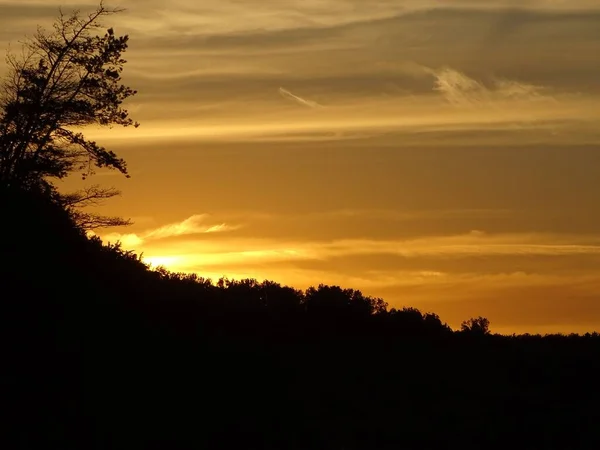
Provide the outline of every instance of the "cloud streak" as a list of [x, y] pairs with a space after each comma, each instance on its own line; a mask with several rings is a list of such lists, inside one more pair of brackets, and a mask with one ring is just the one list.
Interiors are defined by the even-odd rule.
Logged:
[[240, 225], [234, 225], [223, 223], [214, 224], [208, 223], [209, 216], [205, 214], [191, 216], [183, 221], [169, 224], [153, 229], [144, 232], [140, 234], [132, 233], [127, 234], [115, 233], [109, 233], [102, 236], [105, 241], [112, 242], [120, 241], [125, 247], [134, 247], [169, 238], [173, 238], [194, 235], [228, 232], [240, 228]]
[[279, 93], [283, 98], [297, 102], [298, 104], [312, 108], [318, 108], [323, 106], [314, 101], [308, 100], [293, 94], [289, 91], [281, 87], [278, 90]]
[[[401, 240], [348, 239], [323, 242], [281, 241], [265, 239], [247, 239], [234, 238], [216, 241], [180, 239], [174, 242], [169, 242], [168, 249], [160, 250], [160, 246], [152, 245], [153, 251], [149, 248], [144, 250], [147, 254], [159, 256], [176, 256], [181, 263], [177, 270], [194, 270], [200, 260], [203, 265], [226, 267], [232, 265], [274, 263], [286, 261], [323, 261], [353, 256], [390, 255], [406, 258], [453, 259], [514, 256], [519, 257], [566, 257], [590, 255], [600, 257], [600, 237], [590, 237], [586, 239], [579, 237], [542, 234], [507, 234], [489, 235], [481, 231], [474, 230], [466, 234], [451, 236], [442, 236]], [[195, 219], [159, 228], [142, 235], [137, 243], [133, 237], [127, 241], [130, 245], [146, 243], [168, 237], [183, 237], [193, 234], [230, 230], [236, 228], [223, 225], [215, 227], [197, 223]]]
[[[600, 17], [598, 5], [584, 1], [564, 2], [532, 1], [522, 6], [510, 1], [470, 2], [409, 1], [405, 2], [375, 1], [366, 6], [352, 0], [331, 0], [318, 3], [296, 0], [283, 6], [272, 2], [227, 2], [207, 0], [198, 4], [185, 0], [177, 0], [166, 9], [163, 2], [151, 1], [142, 6], [130, 0], [122, 3], [130, 10], [118, 18], [117, 32], [132, 32], [126, 74], [140, 93], [136, 98], [136, 117], [144, 126], [132, 134], [131, 130], [93, 131], [93, 138], [117, 140], [194, 139], [204, 142], [321, 142], [379, 136], [395, 132], [408, 134], [447, 131], [508, 131], [521, 127], [539, 129], [548, 141], [556, 128], [568, 128], [580, 140], [590, 140], [591, 131], [580, 126], [600, 120], [600, 95], [596, 81], [600, 63], [587, 55], [600, 53]], [[50, 13], [37, 2], [16, 7], [15, 2], [0, 2], [11, 15], [32, 21], [32, 10], [44, 17]], [[492, 29], [508, 39], [495, 39], [494, 47], [480, 49]], [[308, 112], [322, 107], [327, 104], [324, 114]], [[303, 108], [289, 108], [281, 98]], [[20, 37], [30, 29], [14, 30]]]
[[527, 103], [543, 100], [555, 100], [543, 94], [543, 88], [538, 86], [506, 79], [494, 80], [492, 86], [488, 87], [465, 74], [451, 68], [447, 67], [440, 70], [426, 70], [435, 77], [434, 90], [441, 93], [447, 101], [453, 104], [465, 106], [484, 105], [493, 105], [494, 103], [509, 102], [513, 101]]

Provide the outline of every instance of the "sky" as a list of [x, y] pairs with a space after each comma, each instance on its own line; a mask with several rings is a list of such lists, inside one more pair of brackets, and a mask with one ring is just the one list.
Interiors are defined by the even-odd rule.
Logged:
[[[118, 187], [123, 193], [97, 211], [133, 219], [134, 226], [97, 231], [100, 237], [142, 253], [146, 262], [215, 279], [220, 277], [268, 279], [301, 288], [324, 283], [359, 289], [368, 295], [382, 297], [393, 307], [412, 306], [438, 315], [456, 329], [466, 318], [482, 315], [490, 319], [492, 331], [506, 333], [588, 332], [600, 329], [600, 3], [596, 0], [437, 0], [145, 0], [108, 1], [106, 5], [127, 8], [109, 21], [117, 33], [131, 36], [123, 81], [140, 92], [126, 104], [139, 129], [89, 129], [87, 135], [126, 159], [132, 176], [128, 180], [114, 172], [100, 172], [87, 183]], [[50, 27], [59, 7], [89, 11], [96, 3], [80, 1], [0, 0], [0, 46], [18, 49], [20, 39], [34, 33], [37, 25]], [[82, 187], [76, 176], [58, 184], [66, 191]]]

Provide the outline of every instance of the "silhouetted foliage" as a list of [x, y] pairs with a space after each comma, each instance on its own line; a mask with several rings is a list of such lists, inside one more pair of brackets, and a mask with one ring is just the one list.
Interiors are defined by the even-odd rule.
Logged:
[[101, 26], [100, 19], [120, 11], [106, 8], [102, 3], [95, 12], [83, 18], [76, 11], [70, 16], [61, 15], [50, 33], [40, 29], [34, 38], [26, 41], [22, 58], [9, 54], [9, 73], [1, 85], [0, 96], [0, 183], [10, 186], [28, 186], [48, 183], [51, 178], [62, 178], [74, 171], [82, 171], [84, 177], [92, 173], [94, 167], [106, 167], [115, 169], [127, 175], [126, 163], [115, 155], [73, 128], [94, 124], [103, 126], [116, 125], [128, 126], [137, 124], [130, 119], [126, 110], [120, 106], [125, 100], [136, 92], [121, 83], [121, 74], [126, 61], [121, 57], [128, 45], [128, 36], [117, 37], [111, 27], [102, 35], [94, 34]]
[[490, 323], [488, 319], [480, 316], [480, 317], [468, 319], [467, 321], [462, 322], [461, 327], [461, 331], [465, 333], [471, 333], [477, 335], [486, 335], [490, 333], [489, 327]]
[[351, 289], [343, 289], [338, 286], [326, 286], [321, 284], [316, 288], [312, 287], [307, 290], [304, 299], [304, 303], [307, 314], [311, 315], [315, 315], [334, 320], [338, 318], [344, 319], [343, 316], [354, 317], [367, 317], [377, 313], [385, 312], [387, 305], [382, 299], [376, 299], [364, 296], [361, 292]]
[[443, 445], [465, 448], [490, 448], [511, 446], [517, 440], [530, 448], [593, 448], [598, 442], [597, 375], [600, 370], [600, 335], [504, 336], [490, 335], [488, 320], [480, 317], [466, 321], [460, 332], [454, 332], [435, 315], [412, 308], [388, 309], [385, 302], [352, 289], [323, 285], [301, 291], [269, 281], [220, 279], [215, 281], [191, 274], [174, 273], [162, 268], [151, 270], [138, 256], [117, 244], [105, 245], [96, 237], [90, 239], [63, 205], [36, 191], [0, 188], [0, 208], [6, 220], [0, 221], [1, 342], [9, 344], [2, 377], [3, 407], [11, 412], [7, 425], [14, 443], [4, 448], [356, 448], [436, 448]]
[[131, 224], [131, 221], [115, 216], [108, 216], [100, 215], [83, 210], [91, 206], [99, 206], [107, 199], [120, 195], [120, 191], [113, 188], [103, 188], [98, 185], [93, 185], [72, 193], [57, 196], [58, 202], [70, 215], [77, 226], [83, 230], [90, 231], [100, 228], [127, 226]]

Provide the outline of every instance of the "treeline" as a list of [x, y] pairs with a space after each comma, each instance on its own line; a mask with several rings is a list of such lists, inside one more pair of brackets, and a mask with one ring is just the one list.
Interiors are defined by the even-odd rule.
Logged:
[[[384, 299], [367, 296], [357, 290], [322, 284], [304, 291], [270, 281], [220, 279], [214, 282], [195, 274], [173, 273], [164, 268], [150, 269], [135, 252], [123, 250], [119, 243], [106, 245], [97, 237], [88, 238], [85, 232], [59, 203], [43, 194], [17, 189], [4, 189], [0, 195], [5, 216], [2, 247], [5, 283], [5, 295], [34, 298], [42, 293], [66, 300], [93, 299], [103, 306], [124, 307], [149, 314], [147, 320], [175, 321], [178, 332], [198, 326], [197, 321], [205, 321], [205, 327], [219, 323], [220, 328], [236, 321], [233, 331], [260, 333], [266, 332], [265, 324], [285, 324], [280, 331], [287, 334], [295, 326], [310, 322], [313, 333], [368, 332], [384, 334], [399, 334], [444, 336], [453, 332], [435, 313], [423, 313], [414, 308], [390, 309]], [[464, 324], [464, 332], [488, 334], [488, 323], [472, 319]]]
[[[413, 307], [390, 308], [385, 300], [365, 295], [359, 290], [321, 284], [303, 291], [268, 280], [260, 282], [254, 279], [232, 280], [224, 278], [214, 281], [196, 274], [176, 273], [161, 267], [153, 269], [132, 251], [124, 250], [118, 242], [105, 244], [97, 237], [89, 237], [73, 216], [58, 200], [44, 192], [5, 187], [0, 189], [0, 205], [6, 219], [2, 223], [2, 261], [3, 293], [6, 299], [18, 298], [19, 302], [44, 296], [56, 301], [97, 303], [103, 307], [124, 308], [148, 316], [144, 319], [167, 323], [171, 320], [179, 333], [197, 328], [203, 320], [205, 326], [232, 327], [232, 331], [261, 334], [270, 329], [264, 325], [280, 328], [281, 333], [291, 333], [295, 328], [310, 324], [312, 334], [368, 333], [386, 336], [422, 336], [446, 338], [456, 333], [433, 312], [422, 312]], [[472, 337], [491, 336], [490, 323], [485, 317], [466, 319], [458, 333]], [[598, 338], [598, 333], [589, 333], [581, 338]], [[542, 337], [525, 335], [512, 337], [538, 339]], [[575, 339], [582, 336], [571, 334], [568, 338]], [[555, 335], [554, 340], [567, 336]]]

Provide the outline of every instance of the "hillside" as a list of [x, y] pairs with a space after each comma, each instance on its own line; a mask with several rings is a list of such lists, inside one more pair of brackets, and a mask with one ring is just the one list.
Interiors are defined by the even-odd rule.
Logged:
[[503, 448], [523, 444], [530, 448], [597, 448], [600, 436], [594, 425], [599, 417], [597, 379], [600, 367], [600, 338], [597, 334], [582, 336], [498, 336], [476, 329], [454, 332], [434, 314], [424, 314], [415, 309], [389, 310], [383, 300], [368, 297], [355, 290], [323, 285], [303, 292], [271, 282], [211, 280], [148, 269], [136, 255], [85, 237], [61, 208], [37, 194], [5, 190], [2, 194], [1, 272], [2, 340], [6, 356], [2, 371], [3, 406], [9, 420], [3, 424], [12, 443], [8, 448], [145, 448], [305, 448], [344, 449], [461, 447], [466, 448]]

